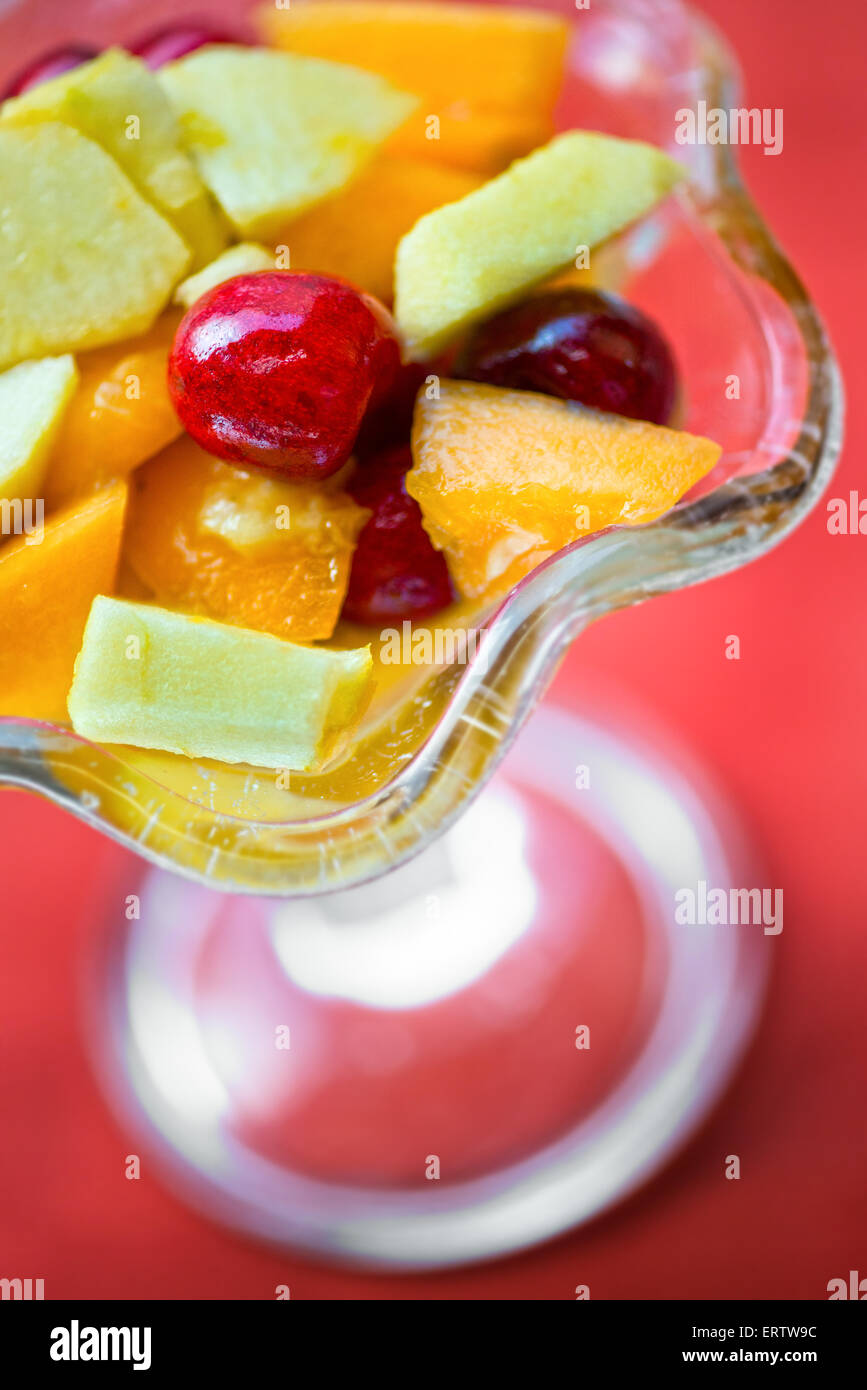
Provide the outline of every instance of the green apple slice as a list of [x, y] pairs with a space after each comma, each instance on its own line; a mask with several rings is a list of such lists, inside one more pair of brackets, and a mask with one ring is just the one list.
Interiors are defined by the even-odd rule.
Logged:
[[60, 421], [77, 384], [78, 372], [72, 355], [25, 362], [0, 373], [0, 499], [24, 500], [37, 498], [48, 461], [50, 448]]
[[316, 202], [339, 190], [364, 167], [378, 145], [403, 123], [419, 99], [396, 89], [379, 76], [345, 65], [268, 50], [222, 45], [201, 49], [161, 70], [159, 76], [180, 120], [185, 138], [204, 180], [241, 236], [267, 237]]
[[68, 125], [51, 122], [15, 125], [0, 123], [0, 189], [3, 195], [0, 222], [0, 282], [3, 298], [0, 320], [0, 369], [23, 360], [92, 347], [144, 333], [154, 321], [187, 267], [191, 254], [181, 237], [139, 194], [114, 161], [99, 146]]
[[117, 162], [143, 196], [174, 225], [193, 252], [194, 266], [206, 265], [227, 243], [221, 219], [190, 158], [181, 146], [179, 125], [159, 81], [141, 60], [115, 48], [96, 58], [3, 104], [2, 120], [17, 123], [39, 119], [56, 120], [72, 126], [100, 145]]
[[398, 244], [395, 271], [395, 317], [411, 357], [422, 360], [436, 354], [456, 334], [574, 262], [579, 248], [597, 245], [648, 212], [684, 175], [684, 170], [661, 150], [649, 145], [590, 132], [575, 131], [560, 136], [459, 201], [444, 206], [422, 217]]
[[174, 302], [188, 308], [206, 292], [227, 280], [242, 274], [275, 269], [275, 255], [257, 242], [241, 242], [229, 248], [198, 272], [184, 280], [177, 288], [174, 295]]
[[310, 772], [334, 757], [362, 712], [372, 686], [372, 659], [369, 647], [342, 651], [300, 646], [266, 634], [139, 603], [98, 596], [92, 606], [67, 703], [74, 730], [91, 741], [118, 743], [264, 767]]

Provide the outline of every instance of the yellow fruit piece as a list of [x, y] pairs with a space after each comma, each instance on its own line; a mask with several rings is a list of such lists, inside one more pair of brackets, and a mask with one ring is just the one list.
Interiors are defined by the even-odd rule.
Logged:
[[56, 120], [74, 127], [109, 153], [141, 193], [176, 228], [191, 249], [195, 265], [203, 265], [215, 257], [227, 240], [218, 214], [192, 162], [181, 146], [179, 127], [159, 81], [141, 60], [115, 48], [94, 59], [3, 104], [2, 121]]
[[0, 374], [0, 499], [34, 500], [39, 496], [49, 452], [61, 420], [75, 389], [78, 375], [72, 355], [21, 363]]
[[219, 284], [238, 275], [275, 268], [275, 257], [264, 247], [257, 243], [245, 242], [230, 247], [204, 268], [181, 283], [175, 291], [174, 302], [188, 308], [205, 293]]
[[391, 137], [386, 146], [386, 153], [437, 163], [490, 177], [503, 171], [509, 164], [549, 141], [554, 133], [551, 118], [531, 112], [505, 112], [487, 111], [463, 103], [450, 106], [434, 117], [423, 106]]
[[589, 534], [615, 524], [634, 525], [650, 521], [666, 512], [719, 461], [721, 447], [707, 439], [640, 421], [604, 414], [544, 395], [458, 381], [442, 381], [440, 400], [417, 399], [412, 438], [413, 466], [406, 478], [407, 491], [420, 503], [425, 527], [435, 546], [445, 552], [452, 576], [465, 598], [482, 598], [509, 587], [548, 555]]
[[310, 269], [343, 277], [388, 303], [392, 300], [394, 256], [398, 242], [423, 214], [472, 192], [481, 183], [479, 176], [425, 162], [381, 156], [340, 193], [321, 203], [285, 228], [277, 243], [288, 246], [291, 267]]
[[262, 49], [220, 45], [200, 50], [162, 69], [159, 76], [180, 120], [187, 143], [202, 176], [238, 232], [245, 237], [264, 238], [321, 199], [335, 193], [359, 173], [380, 144], [407, 119], [418, 99], [359, 69]]
[[138, 579], [160, 602], [293, 640], [308, 641], [331, 637], [345, 596], [356, 538], [369, 513], [342, 491], [339, 475], [320, 483], [289, 483], [250, 473], [217, 460], [184, 437], [134, 475], [123, 557]]
[[0, 368], [25, 359], [93, 347], [147, 331], [189, 263], [189, 250], [175, 230], [142, 198], [114, 161], [97, 145], [66, 124], [39, 122], [27, 125], [0, 124], [0, 183], [3, 205], [0, 221], [0, 279], [4, 309], [0, 318]]
[[21, 537], [0, 547], [0, 715], [60, 721], [66, 720], [66, 698], [91, 603], [97, 594], [112, 592], [119, 550], [127, 490], [121, 484], [49, 519], [41, 536]]
[[256, 766], [307, 771], [332, 758], [361, 714], [371, 690], [372, 660], [369, 646], [345, 652], [299, 646], [264, 634], [143, 604], [98, 597], [91, 610], [68, 701], [73, 727], [81, 736], [97, 742], [119, 743]]
[[162, 316], [147, 334], [125, 343], [81, 354], [78, 360], [80, 381], [61, 423], [44, 481], [45, 501], [50, 510], [76, 498], [88, 495], [111, 480], [125, 477], [137, 466], [166, 447], [181, 433], [181, 426], [169, 397], [166, 381], [167, 359], [179, 316], [173, 312]]
[[268, 43], [298, 53], [362, 66], [399, 85], [425, 92], [430, 111], [460, 99], [490, 110], [550, 112], [558, 94], [569, 27], [563, 19], [540, 10], [468, 4], [397, 3], [392, 0], [294, 0], [286, 9], [264, 4], [256, 15]]
[[402, 240], [397, 249], [395, 277], [395, 317], [411, 358], [424, 359], [438, 353], [460, 330], [516, 298], [574, 261], [578, 247], [593, 247], [645, 214], [685, 175], [682, 167], [651, 145], [578, 130], [562, 135], [460, 201], [425, 215]]

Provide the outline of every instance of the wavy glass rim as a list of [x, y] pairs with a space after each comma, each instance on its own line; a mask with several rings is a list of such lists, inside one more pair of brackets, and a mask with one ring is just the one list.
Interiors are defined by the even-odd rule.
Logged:
[[[664, 593], [722, 575], [764, 554], [794, 529], [816, 504], [832, 473], [842, 442], [843, 394], [839, 371], [818, 311], [748, 196], [731, 145], [708, 146], [707, 192], [693, 188], [684, 197], [690, 216], [717, 237], [734, 266], [768, 286], [791, 314], [808, 370], [804, 407], [784, 458], [768, 436], [753, 451], [777, 459], [763, 471], [736, 477], [649, 525], [602, 531], [556, 554], [515, 587], [485, 625], [484, 658], [441, 671], [429, 684], [441, 698], [441, 716], [399, 772], [378, 790], [348, 806], [300, 820], [256, 820], [209, 810], [130, 767], [116, 754], [86, 742], [62, 727], [12, 718], [0, 719], [0, 785], [37, 791], [151, 862], [222, 890], [297, 897], [357, 886], [404, 861], [447, 827], [485, 783], [546, 688], [571, 640], [595, 618]], [[642, 25], [678, 25], [689, 35], [695, 56], [689, 72], [675, 75], [711, 107], [736, 107], [739, 87], [735, 61], [714, 28], [674, 0], [650, 0], [624, 8]]]

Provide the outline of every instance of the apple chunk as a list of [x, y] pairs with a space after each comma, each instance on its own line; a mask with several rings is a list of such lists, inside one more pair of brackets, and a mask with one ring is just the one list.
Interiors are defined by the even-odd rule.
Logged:
[[395, 271], [395, 316], [411, 357], [422, 360], [436, 354], [463, 328], [486, 316], [573, 262], [579, 246], [593, 247], [644, 215], [685, 175], [683, 169], [658, 148], [591, 132], [574, 131], [560, 136], [466, 197], [423, 216], [398, 244]]
[[378, 146], [402, 124], [417, 104], [417, 98], [397, 89], [378, 76], [349, 66], [265, 50], [222, 45], [202, 49], [160, 71], [160, 78], [182, 124], [186, 139], [204, 180], [241, 236], [264, 237], [322, 198], [337, 191], [359, 172]]
[[188, 308], [208, 290], [238, 275], [275, 268], [275, 256], [262, 245], [252, 242], [242, 242], [230, 247], [196, 273], [182, 282], [175, 290], [174, 302]]
[[299, 646], [266, 634], [143, 604], [99, 596], [91, 609], [67, 705], [75, 732], [93, 741], [130, 744], [234, 763], [302, 771], [314, 770], [335, 755], [363, 710], [373, 682], [370, 647], [341, 651]]
[[141, 60], [116, 48], [3, 104], [2, 120], [17, 123], [41, 119], [56, 120], [72, 126], [103, 147], [120, 166], [140, 192], [173, 225], [191, 248], [196, 267], [213, 259], [227, 242], [218, 212], [182, 145], [177, 121], [159, 81]]
[[190, 252], [181, 237], [139, 194], [114, 161], [99, 146], [69, 126], [51, 121], [18, 126], [0, 122], [0, 183], [3, 205], [0, 220], [0, 282], [3, 288], [3, 311], [0, 317], [0, 368], [28, 359], [97, 346], [146, 331], [166, 303], [173, 286], [187, 268]]
[[75, 390], [78, 375], [73, 356], [65, 356], [24, 362], [0, 374], [0, 498], [25, 500], [37, 498], [47, 464], [49, 452], [62, 417]]

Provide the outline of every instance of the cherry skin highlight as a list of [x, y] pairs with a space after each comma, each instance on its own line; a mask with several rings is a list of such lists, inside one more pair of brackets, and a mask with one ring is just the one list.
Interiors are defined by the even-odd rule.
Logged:
[[347, 487], [356, 502], [373, 512], [359, 534], [342, 614], [347, 619], [373, 627], [432, 616], [453, 601], [453, 590], [443, 554], [435, 550], [423, 526], [419, 504], [406, 493], [404, 478], [413, 461], [409, 447], [403, 444], [367, 458]]
[[154, 71], [167, 63], [181, 58], [203, 46], [214, 44], [238, 44], [244, 41], [223, 31], [213, 30], [201, 25], [192, 24], [163, 27], [149, 33], [129, 47], [129, 51], [139, 57]]
[[388, 391], [400, 367], [400, 353], [391, 317], [378, 301], [342, 280], [312, 273], [268, 270], [235, 277], [209, 290], [191, 307], [178, 327], [169, 361], [168, 382], [173, 404], [184, 427], [203, 449], [225, 460], [272, 471], [290, 479], [323, 479], [336, 471], [349, 457], [371, 397]]
[[45, 82], [77, 67], [91, 60], [99, 55], [99, 49], [86, 45], [70, 44], [53, 50], [40, 56], [17, 74], [3, 91], [0, 100], [5, 100], [19, 95]]
[[501, 312], [478, 327], [463, 347], [454, 375], [499, 386], [534, 391], [574, 401], [596, 409], [662, 425], [670, 420], [677, 396], [677, 371], [671, 351], [656, 325], [644, 313], [616, 297], [599, 291], [567, 287], [543, 292]]

